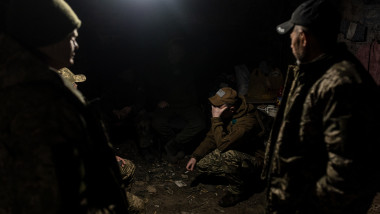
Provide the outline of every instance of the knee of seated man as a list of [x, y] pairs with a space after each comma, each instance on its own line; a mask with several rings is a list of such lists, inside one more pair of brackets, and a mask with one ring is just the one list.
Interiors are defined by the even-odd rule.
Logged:
[[125, 163], [124, 165], [119, 165], [121, 174], [123, 180], [126, 180], [132, 178], [134, 176], [135, 170], [136, 169], [135, 164], [131, 161], [127, 159], [124, 159]]
[[197, 164], [196, 165], [197, 170], [201, 172], [209, 171], [208, 170], [208, 169], [211, 164], [211, 161], [207, 156], [199, 160]]
[[207, 155], [198, 162], [196, 166], [198, 170], [198, 171], [203, 172], [210, 172], [215, 171], [220, 168], [221, 163], [217, 160], [212, 157], [213, 156]]

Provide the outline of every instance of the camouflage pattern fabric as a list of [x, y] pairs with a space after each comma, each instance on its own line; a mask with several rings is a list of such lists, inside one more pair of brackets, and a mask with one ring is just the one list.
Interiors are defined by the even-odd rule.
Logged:
[[261, 172], [263, 160], [263, 156], [259, 154], [255, 156], [252, 156], [239, 151], [229, 150], [225, 152], [221, 152], [217, 149], [207, 155], [198, 162], [197, 165], [198, 170], [202, 173], [205, 173], [209, 175], [225, 177], [229, 182], [229, 191], [235, 194], [243, 193], [248, 189], [246, 188], [254, 185], [255, 176], [258, 177], [260, 172]]
[[43, 63], [35, 56], [12, 39], [6, 36], [0, 35], [0, 98], [0, 171], [0, 213], [127, 213], [127, 198], [121, 183], [120, 171], [115, 160], [115, 155], [108, 141], [104, 128], [94, 114], [93, 109], [86, 102], [80, 92], [70, 85], [65, 85], [60, 75]]
[[211, 118], [211, 127], [204, 139], [191, 155], [196, 159], [199, 160], [217, 148], [222, 152], [229, 150], [235, 150], [254, 155], [253, 154], [264, 146], [263, 140], [259, 139], [258, 134], [262, 131], [256, 116], [256, 108], [251, 104], [247, 104], [244, 97], [240, 96], [241, 104], [238, 109], [234, 114], [230, 120], [222, 120], [222, 118]]
[[[264, 165], [263, 176], [268, 179], [268, 213], [364, 213], [368, 209], [374, 195], [378, 189], [379, 171], [379, 142], [378, 127], [380, 127], [379, 100], [375, 98], [380, 96], [373, 80], [356, 59], [344, 48], [340, 47], [330, 54], [323, 55], [312, 62], [289, 67], [283, 98], [267, 145]], [[366, 96], [374, 98], [369, 106]]]
[[119, 166], [123, 182], [126, 188], [126, 193], [128, 204], [128, 208], [129, 214], [140, 214], [145, 213], [145, 204], [144, 200], [137, 196], [131, 193], [132, 183], [133, 185], [134, 180], [134, 176], [136, 167], [134, 163], [130, 160], [126, 159], [123, 159], [125, 163], [122, 166], [121, 162], [122, 163], [120, 160], [119, 165]]
[[128, 210], [128, 214], [144, 214], [146, 213], [145, 208], [145, 201], [139, 197], [135, 195], [128, 191], [126, 193], [128, 202], [129, 202]]
[[127, 159], [123, 159], [125, 163], [125, 164], [122, 165], [121, 161], [119, 162], [119, 166], [121, 174], [122, 179], [124, 184], [126, 188], [130, 190], [134, 180], [134, 176], [136, 167], [135, 166], [133, 162]]

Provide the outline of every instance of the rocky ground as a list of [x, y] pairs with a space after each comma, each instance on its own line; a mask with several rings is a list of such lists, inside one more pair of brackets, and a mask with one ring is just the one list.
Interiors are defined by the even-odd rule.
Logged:
[[[187, 161], [190, 157], [186, 157], [181, 161], [175, 164], [171, 164], [166, 161], [164, 157], [158, 160], [149, 162], [143, 159], [137, 151], [134, 141], [127, 141], [126, 143], [115, 145], [116, 153], [122, 157], [132, 160], [136, 164], [135, 181], [132, 188], [132, 193], [144, 199], [146, 203], [146, 214], [201, 214], [222, 213], [245, 214], [252, 214], [261, 213], [265, 199], [265, 190], [259, 192], [254, 194], [247, 200], [240, 203], [233, 207], [227, 208], [223, 208], [218, 205], [218, 200], [226, 193], [226, 186], [222, 183], [212, 185], [210, 184], [200, 184], [195, 187], [190, 187], [191, 180], [196, 176], [196, 172], [188, 172], [185, 168]], [[367, 214], [380, 214], [380, 194], [377, 195], [371, 209]]]

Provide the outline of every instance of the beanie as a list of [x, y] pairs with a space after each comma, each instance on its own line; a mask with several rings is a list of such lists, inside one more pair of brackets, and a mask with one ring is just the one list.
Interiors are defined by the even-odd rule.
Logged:
[[40, 47], [56, 43], [63, 39], [76, 29], [80, 27], [81, 22], [75, 13], [67, 3], [63, 0], [11, 0], [9, 5], [5, 22], [5, 32], [20, 42], [33, 47]]

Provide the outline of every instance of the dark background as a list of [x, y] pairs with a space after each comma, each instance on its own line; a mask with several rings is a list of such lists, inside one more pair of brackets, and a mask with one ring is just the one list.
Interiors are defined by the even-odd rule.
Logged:
[[166, 44], [173, 37], [184, 37], [190, 49], [188, 57], [195, 66], [195, 72], [202, 85], [211, 82], [220, 72], [233, 72], [233, 66], [244, 62], [250, 69], [257, 66], [260, 61], [269, 60], [286, 71], [286, 65], [293, 62], [289, 45], [289, 36], [279, 36], [275, 31], [275, 26], [289, 19], [292, 11], [301, 1], [290, 1], [268, 0], [264, 1], [242, 0], [86, 0], [67, 0], [82, 21], [82, 26], [79, 30], [78, 42], [80, 47], [77, 53], [75, 65], [71, 69], [76, 73], [84, 73], [87, 77], [87, 81], [80, 84], [80, 89], [90, 99], [98, 96], [117, 73], [130, 68], [138, 68], [141, 75], [149, 78], [156, 69], [155, 65], [166, 60]]
[[[279, 35], [274, 31], [277, 25], [289, 19], [293, 11], [304, 0], [156, 0], [67, 0], [82, 21], [82, 26], [79, 30], [78, 42], [80, 47], [77, 53], [75, 65], [71, 69], [76, 73], [84, 73], [87, 77], [87, 81], [79, 84], [79, 88], [89, 100], [98, 97], [120, 72], [132, 68], [136, 68], [142, 77], [148, 79], [157, 71], [157, 64], [167, 60], [166, 44], [173, 37], [184, 37], [190, 48], [189, 57], [195, 68], [194, 70], [201, 85], [206, 85], [214, 80], [217, 75], [223, 72], [233, 72], [233, 65], [244, 63], [252, 70], [263, 60], [269, 61], [285, 73], [288, 64], [294, 63], [294, 59], [291, 53], [289, 37]], [[376, 40], [380, 41], [380, 0], [331, 0], [338, 4], [346, 24], [351, 22], [360, 24], [365, 27], [364, 35], [361, 35], [364, 40], [358, 41], [347, 40], [343, 31], [338, 40], [346, 43], [353, 54], [361, 46]], [[7, 4], [10, 0], [0, 0], [0, 29], [2, 28]]]

